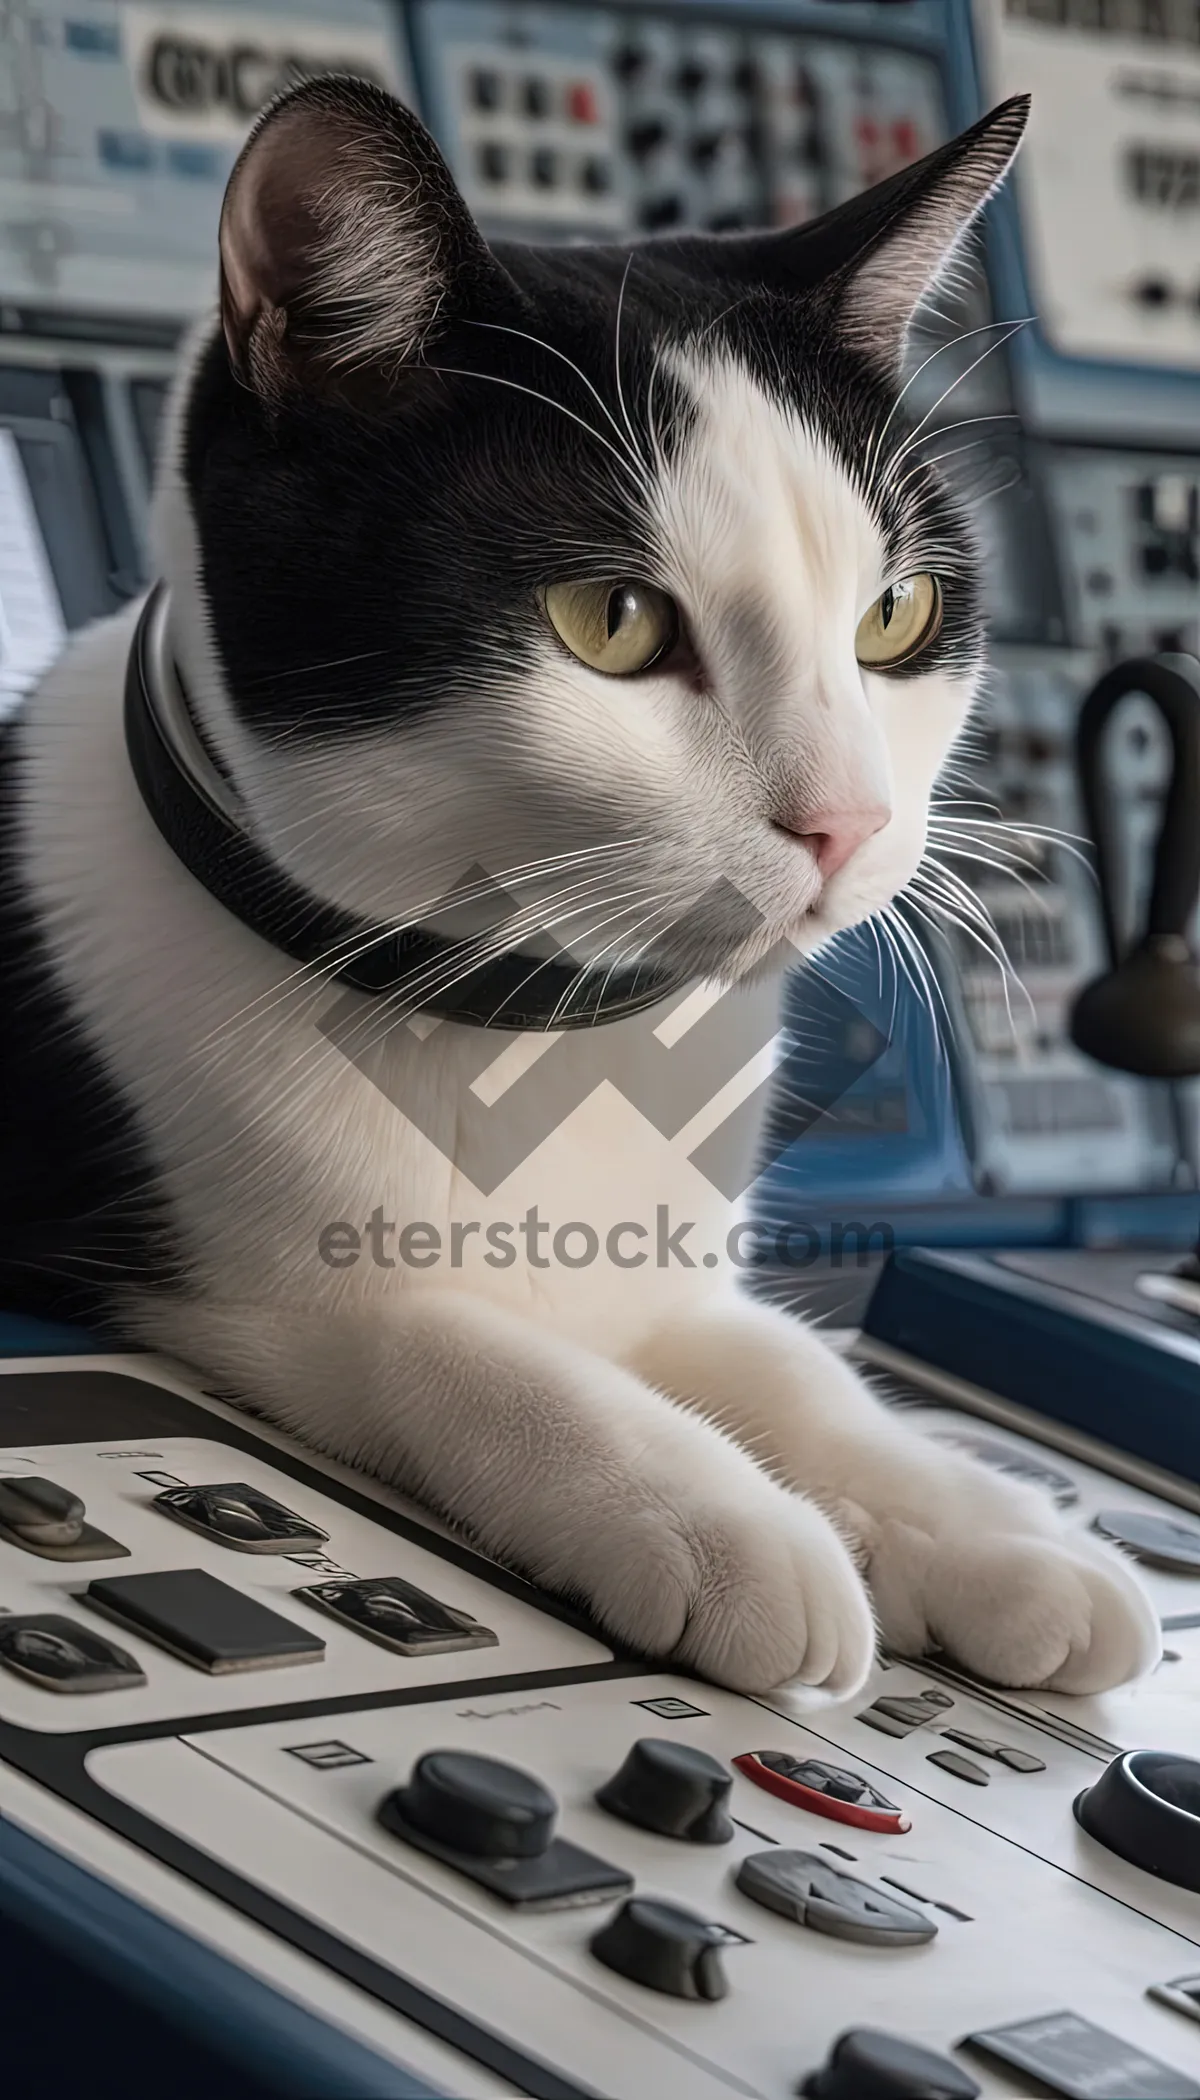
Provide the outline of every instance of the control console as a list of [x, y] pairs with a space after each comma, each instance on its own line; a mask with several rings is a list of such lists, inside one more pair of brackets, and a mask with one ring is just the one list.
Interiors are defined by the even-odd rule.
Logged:
[[148, 1358], [95, 1357], [0, 1364], [0, 1814], [86, 1857], [89, 1831], [109, 1834], [104, 1869], [141, 1901], [189, 1920], [185, 1891], [203, 1891], [213, 1914], [253, 1926], [258, 1966], [301, 1962], [314, 2004], [336, 1983], [339, 2021], [403, 2063], [436, 2044], [445, 2091], [565, 2096], [657, 2092], [844, 2100], [1047, 2093], [1101, 2100], [1200, 2100], [1200, 1494], [1115, 1453], [1079, 1458], [909, 1388], [896, 1399], [922, 1431], [1035, 1483], [1080, 1525], [1117, 1540], [1141, 1563], [1164, 1618], [1165, 1660], [1146, 1682], [1099, 1698], [1012, 1692], [968, 1681], [943, 1661], [882, 1657], [864, 1694], [831, 1707], [800, 1691], [747, 1699], [615, 1652], [599, 1633], [362, 1477], [303, 1452]]

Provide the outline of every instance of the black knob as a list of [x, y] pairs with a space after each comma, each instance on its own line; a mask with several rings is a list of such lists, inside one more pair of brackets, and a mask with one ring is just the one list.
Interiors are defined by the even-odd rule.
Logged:
[[617, 50], [613, 59], [613, 68], [617, 78], [624, 82], [632, 81], [644, 69], [646, 62], [646, 52], [633, 45], [624, 45]]
[[691, 144], [690, 155], [694, 165], [701, 170], [708, 170], [717, 159], [724, 145], [726, 134], [720, 131], [703, 133], [696, 137]]
[[1122, 1754], [1113, 1759], [1099, 1779], [1079, 1796], [1074, 1804], [1076, 1819], [1090, 1836], [1130, 1863], [1183, 1888], [1200, 1893], [1200, 1761], [1175, 1753], [1140, 1750]]
[[904, 2039], [865, 2027], [844, 2033], [834, 2045], [825, 2067], [809, 2075], [799, 2089], [805, 2100], [975, 2100], [981, 2090], [976, 2081], [950, 2059]]
[[728, 1987], [718, 1951], [726, 1938], [721, 1928], [678, 1906], [655, 1900], [634, 1897], [627, 1900], [613, 1918], [589, 1943], [594, 1956], [611, 1970], [651, 1989], [684, 1999], [713, 2001], [725, 1997]]
[[693, 1843], [717, 1844], [729, 1841], [734, 1827], [725, 1807], [732, 1785], [732, 1774], [720, 1761], [700, 1749], [668, 1740], [647, 1738], [636, 1741], [616, 1774], [597, 1791], [595, 1799], [607, 1812], [639, 1827]]
[[415, 1764], [409, 1782], [388, 1797], [380, 1813], [392, 1827], [409, 1825], [449, 1849], [477, 1858], [525, 1859], [540, 1856], [550, 1845], [557, 1811], [555, 1798], [539, 1779], [495, 1758], [441, 1749], [424, 1754]]
[[664, 142], [667, 136], [666, 123], [657, 118], [648, 118], [632, 126], [628, 134], [628, 147], [635, 159], [641, 160], [646, 158]]
[[51, 1547], [64, 1547], [75, 1543], [82, 1532], [86, 1508], [79, 1497], [48, 1479], [35, 1477], [6, 1477], [0, 1480], [0, 1523], [18, 1537], [33, 1544]]

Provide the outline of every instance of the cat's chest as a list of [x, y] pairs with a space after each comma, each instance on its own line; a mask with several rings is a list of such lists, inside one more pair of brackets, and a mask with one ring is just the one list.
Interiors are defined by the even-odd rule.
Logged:
[[353, 1038], [309, 1066], [309, 1080], [258, 1102], [260, 1137], [254, 1140], [254, 1088], [222, 1110], [246, 1135], [228, 1150], [224, 1189], [203, 1186], [183, 1159], [175, 1174], [177, 1195], [220, 1270], [260, 1271], [263, 1289], [284, 1270], [317, 1295], [371, 1301], [410, 1289], [469, 1289], [613, 1354], [626, 1349], [676, 1303], [705, 1292], [732, 1269], [728, 1244], [736, 1207], [692, 1159], [688, 1128], [666, 1133], [612, 1081], [596, 1077], [595, 1055], [578, 1059], [576, 1041], [488, 1038], [444, 1024], [428, 1035], [400, 1030], [385, 1054], [363, 1057]]

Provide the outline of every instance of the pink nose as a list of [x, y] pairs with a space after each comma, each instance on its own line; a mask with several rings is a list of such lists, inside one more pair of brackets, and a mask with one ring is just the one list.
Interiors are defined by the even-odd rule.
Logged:
[[808, 846], [813, 853], [821, 876], [827, 882], [850, 860], [859, 847], [889, 822], [892, 810], [882, 803], [841, 808], [820, 808], [798, 815], [795, 822], [780, 825]]

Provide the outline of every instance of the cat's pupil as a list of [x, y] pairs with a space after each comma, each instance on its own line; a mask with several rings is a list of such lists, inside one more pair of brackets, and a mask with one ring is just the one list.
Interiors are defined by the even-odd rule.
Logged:
[[885, 592], [881, 600], [881, 623], [885, 630], [889, 627], [895, 607], [895, 592], [890, 586]]
[[610, 640], [614, 637], [624, 618], [635, 609], [630, 602], [632, 595], [627, 588], [623, 587], [611, 591], [607, 608], [607, 633]]

